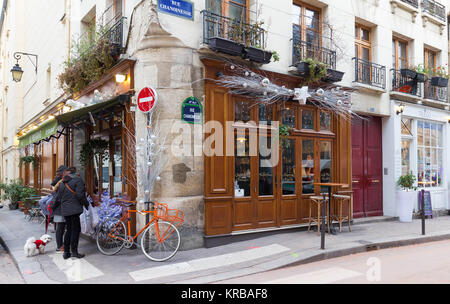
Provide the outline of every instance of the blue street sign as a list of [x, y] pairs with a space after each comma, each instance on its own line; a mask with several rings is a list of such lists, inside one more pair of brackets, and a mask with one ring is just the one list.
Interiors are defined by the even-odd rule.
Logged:
[[189, 97], [183, 102], [182, 106], [181, 117], [182, 121], [193, 124], [202, 124], [203, 109], [201, 104], [197, 98], [193, 97]]
[[159, 11], [174, 15], [180, 17], [193, 20], [194, 16], [194, 14], [193, 16], [194, 10], [193, 3], [189, 1], [183, 0], [158, 0], [158, 9]]

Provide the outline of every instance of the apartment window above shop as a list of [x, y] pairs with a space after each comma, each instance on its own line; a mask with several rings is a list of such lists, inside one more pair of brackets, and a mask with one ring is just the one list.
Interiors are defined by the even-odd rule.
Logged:
[[321, 46], [321, 32], [320, 21], [321, 17], [320, 14], [320, 10], [303, 4], [298, 4], [294, 3], [292, 7], [293, 25], [293, 40], [303, 41], [310, 45]]
[[372, 46], [371, 42], [372, 36], [372, 29], [366, 26], [361, 25], [357, 23], [355, 26], [355, 57], [353, 58], [354, 62], [355, 76], [354, 82], [377, 87], [383, 89], [385, 88], [386, 70], [385, 66], [372, 62]]
[[235, 20], [247, 20], [247, 0], [206, 0], [206, 9], [211, 12], [223, 16], [228, 17]]
[[392, 41], [392, 68], [398, 70], [409, 67], [408, 66], [408, 42], [398, 38], [394, 37]]

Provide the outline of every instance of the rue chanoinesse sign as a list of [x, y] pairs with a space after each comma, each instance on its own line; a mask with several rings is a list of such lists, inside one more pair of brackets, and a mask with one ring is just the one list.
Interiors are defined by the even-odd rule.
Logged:
[[158, 0], [158, 10], [175, 16], [193, 20], [194, 16], [193, 15], [194, 10], [193, 3], [189, 1], [183, 0]]

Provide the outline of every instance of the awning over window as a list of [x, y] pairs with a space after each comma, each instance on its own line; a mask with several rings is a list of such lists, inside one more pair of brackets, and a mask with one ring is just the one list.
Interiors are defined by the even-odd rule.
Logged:
[[18, 138], [19, 142], [19, 148], [22, 148], [30, 144], [36, 143], [42, 141], [40, 140], [46, 139], [54, 135], [58, 132], [58, 122], [54, 119], [44, 123], [36, 129], [31, 131], [25, 135]]
[[131, 95], [126, 94], [120, 95], [110, 100], [89, 106], [85, 107], [63, 114], [56, 116], [56, 120], [57, 120], [59, 124], [65, 127], [73, 127], [73, 125], [81, 121], [90, 122], [92, 117], [94, 119], [99, 119], [101, 115], [109, 114], [113, 114], [114, 108], [118, 107], [122, 107], [129, 99]]

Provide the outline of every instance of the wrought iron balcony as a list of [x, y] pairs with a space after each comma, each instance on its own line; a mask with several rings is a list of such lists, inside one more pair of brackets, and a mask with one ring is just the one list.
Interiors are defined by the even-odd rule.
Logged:
[[392, 82], [392, 86], [391, 91], [399, 92], [412, 95], [415, 96], [420, 97], [422, 96], [421, 89], [421, 83], [417, 82], [417, 80], [406, 77], [401, 74], [400, 70], [392, 69], [391, 68]]
[[445, 6], [433, 0], [423, 0], [422, 5], [423, 3], [423, 11], [428, 13], [444, 22], [446, 21], [446, 15]]
[[324, 63], [328, 68], [332, 69], [336, 69], [336, 52], [313, 43], [306, 42], [294, 37], [293, 40], [293, 48], [292, 55], [293, 53], [292, 63], [294, 66], [308, 58]]
[[386, 85], [386, 67], [381, 65], [364, 60], [357, 58], [353, 58], [354, 62], [355, 72], [355, 82], [369, 85], [384, 89], [385, 89]]
[[259, 48], [263, 48], [265, 45], [265, 39], [266, 31], [255, 24], [251, 24], [245, 23], [240, 20], [234, 19], [216, 14], [206, 10], [201, 11], [203, 22], [203, 43], [209, 44], [211, 38], [221, 38], [225, 39], [248, 46]]
[[105, 36], [111, 44], [112, 44], [120, 50], [120, 53], [123, 53], [125, 48], [124, 41], [125, 43], [124, 34], [124, 30], [126, 21], [126, 17], [120, 17], [110, 26], [108, 26]]
[[431, 80], [429, 78], [424, 84], [424, 98], [442, 102], [447, 103], [448, 103], [448, 87], [442, 87], [434, 86], [431, 84]]
[[418, 0], [401, 0], [401, 1], [410, 5], [416, 8], [418, 8]]

